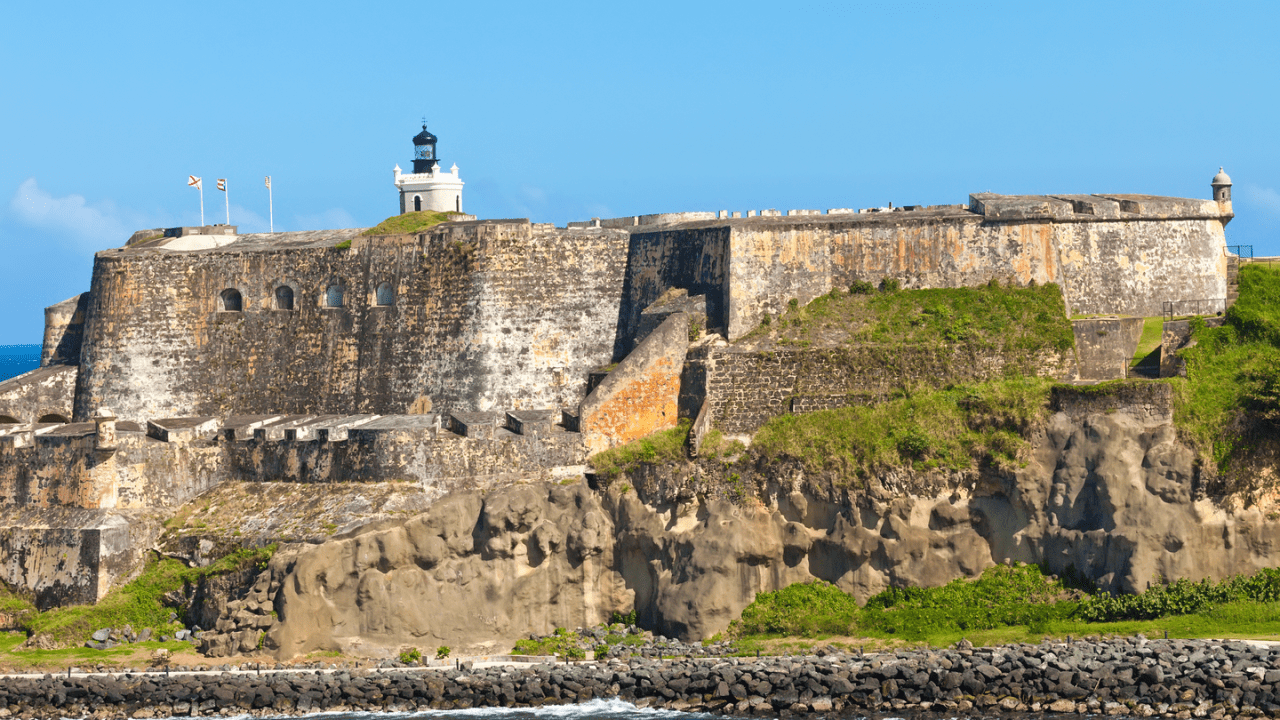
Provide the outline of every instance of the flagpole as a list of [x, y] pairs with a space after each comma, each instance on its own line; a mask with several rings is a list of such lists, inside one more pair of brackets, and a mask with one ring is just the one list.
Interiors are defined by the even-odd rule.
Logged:
[[205, 224], [204, 212], [202, 183], [198, 183], [197, 185], [200, 195], [201, 219], [201, 226], [203, 227]]
[[225, 180], [223, 182], [224, 193], [224, 197], [226, 204], [226, 224], [230, 227], [229, 212], [229, 181]]
[[272, 191], [270, 179], [270, 176], [266, 176], [266, 183], [269, 193], [269, 214], [270, 232], [274, 233], [273, 216], [273, 208]]

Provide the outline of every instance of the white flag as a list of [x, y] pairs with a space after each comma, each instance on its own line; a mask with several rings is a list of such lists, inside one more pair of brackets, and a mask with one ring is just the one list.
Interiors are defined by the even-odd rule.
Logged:
[[271, 186], [271, 177], [269, 176], [265, 176], [265, 186], [268, 188], [272, 187]]
[[193, 175], [189, 175], [188, 185], [196, 187], [198, 189], [202, 189], [202, 179]]
[[218, 179], [216, 185], [217, 183], [217, 189], [221, 191], [226, 191], [226, 179]]

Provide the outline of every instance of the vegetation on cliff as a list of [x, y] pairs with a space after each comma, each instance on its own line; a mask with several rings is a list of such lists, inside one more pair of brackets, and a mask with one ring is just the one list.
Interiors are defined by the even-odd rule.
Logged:
[[1033, 377], [1014, 377], [983, 383], [953, 386], [942, 390], [923, 389], [874, 406], [856, 406], [772, 418], [757, 433], [750, 448], [756, 459], [771, 461], [790, 458], [802, 461], [809, 472], [829, 474], [834, 480], [855, 481], [878, 471], [897, 468], [964, 470], [986, 464], [1013, 465], [1019, 462], [1030, 426], [1045, 415], [1052, 380]]
[[364, 236], [408, 234], [422, 231], [439, 224], [448, 221], [452, 213], [428, 211], [406, 212], [406, 213], [389, 217], [378, 225], [363, 232]]
[[681, 419], [675, 428], [659, 431], [621, 446], [598, 453], [588, 460], [595, 473], [609, 479], [613, 479], [625, 472], [632, 471], [642, 464], [658, 464], [684, 461], [686, 456], [684, 448], [693, 422], [687, 419]]
[[165, 603], [165, 595], [196, 583], [201, 579], [231, 572], [250, 565], [263, 565], [275, 553], [276, 545], [253, 549], [246, 548], [230, 554], [207, 566], [191, 568], [174, 559], [154, 557], [148, 561], [142, 573], [134, 580], [112, 591], [97, 604], [61, 607], [23, 616], [22, 625], [31, 635], [40, 636], [57, 645], [82, 643], [97, 629], [105, 627], [118, 628], [129, 624], [137, 630], [150, 627], [158, 631], [178, 629], [182, 609], [177, 610], [178, 621], [170, 618], [176, 610]]
[[1280, 269], [1250, 264], [1241, 268], [1239, 275], [1239, 298], [1227, 312], [1222, 327], [1208, 328], [1201, 320], [1193, 320], [1193, 346], [1179, 352], [1186, 361], [1187, 379], [1175, 382], [1176, 417], [1182, 433], [1222, 470], [1227, 470], [1234, 460], [1255, 450], [1258, 444], [1268, 438], [1274, 439], [1280, 426]]
[[1164, 633], [1180, 637], [1241, 636], [1280, 632], [1280, 570], [1264, 569], [1251, 576], [1239, 576], [1219, 582], [1182, 580], [1156, 586], [1136, 595], [1112, 596], [1106, 593], [1089, 594], [1090, 586], [1076, 579], [1044, 576], [1036, 565], [998, 566], [988, 568], [978, 579], [960, 579], [936, 588], [891, 588], [871, 598], [862, 606], [836, 586], [819, 581], [793, 585], [777, 591], [761, 593], [730, 626], [730, 635], [749, 641], [743, 647], [770, 637], [862, 637], [881, 640], [898, 639], [944, 645], [965, 636], [1011, 642], [1049, 635]]

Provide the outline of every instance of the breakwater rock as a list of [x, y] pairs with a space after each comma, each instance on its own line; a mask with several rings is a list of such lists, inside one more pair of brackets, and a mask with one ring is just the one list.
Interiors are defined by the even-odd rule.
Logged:
[[394, 711], [502, 706], [525, 707], [617, 697], [638, 705], [739, 716], [772, 716], [875, 712], [1051, 712], [1228, 720], [1248, 716], [1280, 717], [1280, 650], [1246, 643], [1140, 639], [915, 651], [860, 656], [838, 653], [807, 657], [644, 659], [568, 664], [493, 667], [395, 668], [373, 671], [282, 671], [259, 673], [139, 673], [120, 675], [13, 677], [0, 684], [0, 717], [148, 717], [302, 713], [322, 711]]

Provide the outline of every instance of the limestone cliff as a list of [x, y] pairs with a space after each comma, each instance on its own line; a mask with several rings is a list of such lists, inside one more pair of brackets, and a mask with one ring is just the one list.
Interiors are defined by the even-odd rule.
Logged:
[[523, 634], [605, 621], [612, 611], [636, 610], [642, 623], [669, 635], [699, 639], [723, 630], [759, 592], [820, 577], [863, 599], [891, 584], [937, 585], [1008, 559], [1043, 563], [1053, 572], [1073, 566], [1107, 589], [1134, 591], [1165, 577], [1221, 577], [1274, 564], [1280, 525], [1269, 518], [1271, 501], [1260, 497], [1246, 507], [1237, 496], [1208, 496], [1193, 452], [1178, 441], [1171, 419], [1168, 386], [1153, 384], [1126, 397], [1096, 393], [1055, 399], [1055, 412], [1035, 431], [1027, 465], [1009, 473], [989, 469], [946, 475], [902, 471], [883, 475], [863, 487], [841, 487], [791, 466], [714, 468], [708, 465], [650, 467], [608, 487], [538, 484], [450, 496], [405, 523], [376, 529], [280, 556], [259, 579], [249, 600], [231, 605], [205, 646], [215, 655], [257, 645], [260, 628], [268, 628], [264, 644], [281, 658], [326, 648], [378, 655], [409, 646], [503, 650]]

